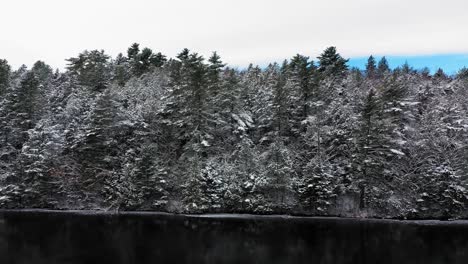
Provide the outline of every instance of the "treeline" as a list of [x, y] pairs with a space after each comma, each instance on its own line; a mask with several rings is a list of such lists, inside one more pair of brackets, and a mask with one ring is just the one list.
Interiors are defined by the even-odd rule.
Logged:
[[438, 218], [466, 217], [468, 166], [468, 69], [463, 69], [455, 76], [447, 76], [441, 69], [432, 76], [427, 69], [415, 70], [407, 64], [392, 70], [384, 57], [378, 63], [371, 55], [364, 71], [348, 68], [347, 61], [332, 47], [326, 49], [315, 61], [299, 54], [281, 64], [272, 63], [265, 68], [251, 65], [243, 70], [229, 68], [215, 52], [206, 60], [200, 55], [185, 49], [172, 59], [134, 43], [125, 54], [112, 58], [100, 50], [85, 51], [69, 60], [66, 72], [53, 71], [45, 62], [37, 61], [30, 70], [23, 66], [13, 71], [5, 60], [0, 60], [0, 207], [5, 208], [98, 209], [111, 210], [154, 210], [174, 212], [236, 212], [389, 217]]

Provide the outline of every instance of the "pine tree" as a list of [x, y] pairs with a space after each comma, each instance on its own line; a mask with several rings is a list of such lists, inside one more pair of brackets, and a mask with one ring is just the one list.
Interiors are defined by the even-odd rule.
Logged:
[[207, 67], [204, 63], [204, 59], [196, 53], [190, 53], [186, 48], [178, 56], [178, 66], [173, 69], [177, 72], [172, 74], [172, 83], [174, 86], [170, 98], [171, 102], [167, 106], [165, 110], [167, 120], [165, 123], [174, 128], [173, 132], [177, 133], [176, 138], [181, 143], [181, 147], [180, 151], [190, 156], [202, 154], [205, 152], [204, 148], [210, 146], [209, 141], [212, 137], [208, 130], [209, 116], [207, 113], [208, 92], [206, 88], [207, 81], [206, 72]]
[[215, 147], [219, 148], [219, 151], [231, 149], [238, 139], [248, 132], [248, 131], [253, 125], [253, 121], [250, 116], [242, 107], [239, 100], [241, 89], [240, 77], [237, 74], [235, 70], [227, 68], [220, 74], [219, 87], [218, 91], [215, 96], [211, 95], [212, 104], [210, 107], [210, 114], [212, 117], [212, 127], [210, 128], [213, 133], [215, 140]]
[[268, 177], [268, 197], [269, 195], [273, 207], [280, 209], [287, 207], [287, 199], [291, 190], [293, 179], [295, 178], [296, 172], [293, 153], [285, 146], [280, 137], [276, 137], [272, 143], [268, 147], [262, 156], [265, 168], [265, 172]]
[[222, 169], [223, 169], [225, 165], [215, 158], [208, 160], [203, 168], [199, 172], [198, 174], [191, 177], [186, 187], [186, 193], [185, 202], [189, 205], [188, 209], [194, 210], [198, 212], [222, 212], [225, 208], [224, 197], [228, 184], [226, 181], [226, 176]]
[[135, 43], [128, 49], [127, 54], [132, 72], [135, 76], [139, 77], [143, 74], [148, 72], [154, 67], [158, 68], [162, 67], [167, 60], [165, 56], [159, 52], [160, 53], [154, 53], [150, 48], [145, 48], [140, 51], [139, 44]]
[[386, 58], [384, 55], [379, 61], [378, 64], [377, 68], [377, 72], [378, 76], [382, 78], [385, 74], [390, 72], [390, 68]]
[[98, 199], [103, 196], [114, 206], [120, 206], [121, 200], [117, 198], [121, 196], [120, 188], [123, 179], [119, 172], [122, 168], [121, 157], [124, 150], [129, 141], [127, 137], [131, 136], [131, 132], [133, 129], [133, 124], [125, 120], [120, 110], [119, 104], [108, 89], [96, 98], [86, 119], [84, 128], [72, 149], [74, 159], [78, 162], [84, 190], [93, 194], [91, 198]]
[[152, 53], [154, 54], [150, 57], [150, 62], [154, 67], [158, 68], [163, 67], [163, 66], [167, 61], [167, 59], [165, 55], [164, 55], [160, 52], [156, 53]]
[[441, 80], [445, 80], [448, 79], [448, 78], [444, 71], [442, 70], [444, 69], [439, 68], [438, 69], [434, 75], [434, 78]]
[[31, 70], [35, 75], [39, 82], [44, 85], [48, 80], [52, 78], [53, 72], [51, 67], [42, 61], [38, 61], [36, 62], [35, 62]]
[[318, 71], [326, 76], [335, 76], [339, 77], [344, 75], [348, 69], [347, 63], [349, 60], [342, 57], [337, 51], [335, 47], [329, 47], [324, 50], [322, 54], [318, 57], [319, 63]]
[[337, 172], [333, 170], [333, 168], [329, 162], [324, 162], [317, 159], [311, 159], [306, 165], [304, 169], [303, 175], [299, 182], [298, 187], [299, 200], [303, 209], [310, 213], [321, 215], [324, 215], [333, 203], [333, 200], [336, 196], [334, 188], [336, 187], [336, 178], [332, 175]]
[[128, 58], [124, 57], [122, 53], [119, 53], [113, 62], [112, 67], [112, 79], [120, 86], [124, 86], [131, 76], [129, 63], [128, 62]]
[[369, 79], [375, 78], [377, 70], [375, 58], [371, 55], [368, 59], [366, 66], [366, 74], [367, 78], [371, 78]]
[[29, 71], [21, 77], [19, 84], [10, 91], [6, 99], [4, 113], [2, 114], [5, 126], [3, 133], [5, 142], [7, 142], [19, 150], [27, 139], [27, 130], [33, 128], [39, 117], [38, 115], [40, 106], [37, 104], [39, 92], [39, 82], [32, 71]]
[[354, 67], [350, 70], [350, 74], [354, 80], [356, 86], [361, 86], [363, 82], [364, 77], [363, 74], [362, 70], [356, 67]]
[[85, 51], [79, 54], [79, 56], [75, 58], [71, 58], [67, 60], [70, 63], [67, 66], [67, 70], [71, 73], [77, 76], [78, 81], [83, 85], [87, 86], [96, 91], [101, 91], [105, 89], [108, 85], [110, 78], [109, 56], [105, 54], [103, 50], [100, 51], [96, 50], [90, 51]]
[[311, 99], [315, 95], [317, 88], [317, 80], [315, 72], [316, 68], [313, 61], [309, 61], [309, 57], [298, 54], [292, 58], [290, 64], [289, 63], [290, 79], [292, 80], [293, 84], [299, 91], [299, 96], [298, 100], [297, 105], [300, 109], [300, 114], [302, 120], [305, 120], [310, 113], [310, 109]]
[[371, 89], [366, 97], [363, 108], [362, 108], [360, 133], [361, 135], [358, 142], [357, 158], [356, 162], [357, 167], [355, 172], [358, 177], [358, 184], [360, 195], [360, 209], [364, 209], [367, 207], [368, 199], [368, 192], [367, 188], [375, 182], [383, 169], [382, 167], [385, 162], [385, 158], [380, 148], [385, 144], [379, 134], [381, 129], [380, 124], [380, 105], [375, 91]]
[[11, 72], [11, 68], [6, 60], [2, 59], [0, 61], [0, 100], [1, 100], [5, 93], [9, 85]]
[[133, 72], [136, 76], [140, 76], [144, 73], [149, 71], [151, 66], [154, 64], [162, 65], [163, 62], [158, 62], [154, 56], [152, 50], [148, 48], [144, 48], [135, 58], [135, 59], [132, 64], [132, 68]]
[[[139, 143], [130, 144], [129, 149], [126, 151], [122, 160], [122, 171], [117, 174], [121, 177], [110, 177], [107, 182], [108, 194], [112, 197], [113, 203], [118, 209], [131, 210], [141, 209], [148, 210], [165, 210], [168, 200], [168, 181], [167, 172], [160, 160], [156, 144], [145, 138], [135, 140]], [[139, 138], [142, 134], [148, 136], [150, 132], [144, 133], [145, 129], [137, 128], [138, 132], [135, 137]]]
[[405, 74], [410, 74], [413, 70], [407, 61], [405, 61], [405, 62], [402, 66], [402, 72]]
[[63, 130], [56, 129], [58, 128], [50, 123], [51, 119], [42, 119], [35, 127], [28, 132], [28, 141], [24, 143], [18, 159], [19, 166], [16, 172], [20, 176], [23, 190], [29, 193], [28, 197], [29, 201], [22, 200], [37, 207], [48, 208], [53, 208], [57, 207], [57, 199], [63, 194], [61, 186], [62, 181], [66, 181], [71, 179], [62, 179], [60, 174], [54, 173], [59, 166], [64, 148], [64, 141]]
[[[26, 175], [28, 170], [20, 156], [22, 149], [27, 146], [27, 143], [31, 136], [29, 130], [33, 129], [40, 118], [41, 107], [45, 107], [39, 104], [40, 90], [40, 84], [34, 72], [25, 69], [15, 73], [16, 77], [13, 85], [8, 90], [0, 112], [2, 142], [0, 149], [1, 159], [12, 162], [11, 166], [2, 166], [0, 161], [0, 170], [5, 178], [7, 182], [11, 184], [11, 189], [19, 191], [10, 197], [12, 200], [18, 198], [20, 204], [24, 203], [26, 206], [33, 203], [35, 196], [28, 185], [32, 182]], [[43, 155], [35, 152], [36, 155]]]
[[424, 172], [424, 175], [421, 175], [421, 187], [419, 191], [417, 202], [418, 202], [418, 209], [427, 217], [432, 217], [437, 216], [444, 219], [450, 219], [454, 218], [464, 210], [466, 210], [466, 205], [468, 201], [468, 196], [467, 183], [462, 180], [461, 175], [448, 164], [442, 164], [438, 166], [435, 166], [428, 171]]
[[163, 163], [158, 153], [157, 144], [147, 144], [140, 146], [140, 153], [135, 173], [137, 177], [136, 180], [138, 190], [140, 190], [142, 200], [149, 203], [148, 207], [153, 210], [159, 210], [164, 209], [168, 201], [168, 186], [170, 177], [169, 177], [167, 169], [167, 164]]
[[211, 92], [210, 90], [212, 96], [216, 96], [217, 94], [217, 89], [219, 89], [220, 75], [225, 65], [221, 60], [221, 57], [215, 52], [213, 52], [213, 53], [208, 60], [209, 66], [208, 64], [207, 73], [207, 79], [211, 88]]
[[131, 60], [136, 60], [137, 55], [141, 52], [140, 51], [139, 44], [138, 43], [134, 43], [128, 48], [127, 53], [127, 57]]
[[234, 164], [234, 169], [236, 173], [235, 183], [233, 184], [234, 188], [231, 192], [234, 197], [238, 197], [239, 200], [235, 201], [235, 208], [239, 211], [255, 211], [260, 210], [261, 212], [265, 212], [269, 211], [269, 206], [267, 203], [264, 192], [267, 185], [267, 178], [263, 167], [259, 166], [260, 162], [260, 154], [258, 150], [251, 140], [245, 137], [237, 144], [236, 150], [232, 153], [231, 158]]
[[14, 72], [3, 59], [0, 64], [0, 208], [38, 207], [79, 209], [154, 210], [177, 212], [219, 212], [340, 214], [348, 216], [367, 215], [397, 217], [433, 217], [449, 219], [464, 216], [468, 203], [468, 135], [467, 80], [465, 70], [452, 77], [440, 70], [431, 78], [427, 71], [416, 72], [407, 65], [392, 71], [384, 57], [375, 67], [375, 59], [371, 56], [365, 71], [355, 68], [348, 72], [345, 60], [331, 47], [320, 56], [318, 67], [306, 56], [297, 55], [282, 64], [273, 63], [264, 68], [251, 65], [243, 71], [226, 67], [216, 52], [206, 62], [202, 56], [185, 49], [173, 59], [166, 61], [164, 56], [134, 44], [125, 55], [120, 54], [112, 61], [101, 51], [86, 51], [69, 61], [68, 71], [62, 73], [38, 60], [30, 71], [24, 65]]
[[291, 90], [286, 85], [286, 77], [284, 73], [280, 69], [273, 66], [272, 71], [270, 77], [267, 81], [269, 86], [268, 88], [272, 90], [272, 110], [271, 115], [272, 125], [271, 129], [275, 132], [274, 133], [273, 137], [277, 137], [288, 136], [291, 132], [290, 114], [292, 106], [294, 102], [291, 95]]
[[464, 67], [458, 71], [457, 76], [458, 79], [467, 80], [468, 80], [468, 68]]
[[[372, 197], [381, 196], [386, 188], [392, 188], [392, 184], [397, 184], [396, 180], [401, 184], [402, 179], [394, 177], [401, 174], [400, 167], [392, 165], [398, 163], [402, 164], [402, 160], [406, 157], [408, 136], [407, 134], [411, 129], [411, 125], [414, 118], [412, 108], [416, 104], [410, 100], [408, 92], [408, 87], [392, 76], [390, 80], [386, 80], [380, 94], [377, 95], [374, 90], [370, 91], [365, 101], [362, 113], [358, 155], [358, 175], [360, 175], [359, 187], [361, 194], [361, 208], [365, 208], [368, 202], [372, 203]], [[368, 186], [373, 186], [372, 191], [375, 193], [369, 193]], [[402, 191], [405, 186], [400, 185]]]
[[277, 66], [271, 65], [263, 72], [258, 66], [251, 65], [243, 75], [241, 79], [240, 105], [244, 112], [244, 116], [247, 117], [244, 121], [249, 121], [245, 124], [251, 124], [249, 133], [251, 140], [264, 142], [270, 140], [271, 135], [267, 134], [272, 131], [272, 115], [273, 87], [275, 78], [273, 78], [275, 71], [278, 71]]
[[222, 125], [225, 121], [229, 121], [224, 119], [227, 117], [221, 112], [225, 112], [224, 106], [227, 106], [232, 110], [234, 102], [227, 101], [235, 98], [230, 98], [229, 94], [232, 92], [223, 89], [230, 89], [227, 85], [223, 86], [222, 78], [221, 74], [223, 69], [225, 65], [221, 60], [220, 56], [215, 52], [214, 52], [208, 60], [208, 65], [206, 71], [207, 93], [207, 100], [208, 98], [207, 107], [207, 114], [210, 118], [211, 121], [209, 125], [210, 126], [210, 130], [215, 131], [219, 126], [226, 127]]
[[422, 68], [419, 72], [420, 75], [427, 79], [430, 79], [430, 69], [427, 67], [423, 67], [425, 68]]

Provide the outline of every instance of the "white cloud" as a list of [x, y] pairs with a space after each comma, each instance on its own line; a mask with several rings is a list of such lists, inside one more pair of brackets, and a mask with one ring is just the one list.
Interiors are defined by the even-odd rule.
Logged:
[[56, 67], [64, 67], [64, 59], [77, 54], [84, 49], [104, 49], [112, 55], [125, 51], [132, 41], [174, 57], [184, 46], [208, 56], [214, 50], [219, 51], [225, 61], [233, 65], [245, 65], [250, 62], [259, 63], [286, 58], [298, 53], [316, 56], [327, 46], [334, 45], [346, 56], [423, 54], [444, 53], [468, 53], [468, 31], [465, 14], [468, 9], [468, 0], [448, 0], [444, 1], [428, 0], [326, 0], [229, 0], [165, 0], [161, 1], [139, 0], [14, 0], [1, 3], [0, 58], [6, 58], [16, 67], [22, 63], [31, 64], [36, 60], [41, 59]]

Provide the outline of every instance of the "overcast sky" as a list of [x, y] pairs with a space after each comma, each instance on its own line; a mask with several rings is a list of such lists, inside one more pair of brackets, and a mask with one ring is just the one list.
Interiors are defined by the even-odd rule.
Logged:
[[455, 53], [468, 55], [468, 0], [249, 0], [84, 0], [2, 0], [0, 4], [0, 58], [6, 58], [15, 68], [24, 63], [30, 65], [37, 60], [43, 60], [53, 66], [62, 68], [66, 63], [63, 59], [73, 56], [86, 49], [103, 49], [113, 56], [126, 50], [131, 43], [136, 42], [172, 57], [185, 47], [207, 56], [213, 51], [218, 51], [225, 62], [231, 65], [244, 66], [251, 62], [258, 64], [289, 58], [298, 52], [315, 58], [326, 46], [334, 45], [346, 57], [361, 57], [371, 55], [426, 55]]

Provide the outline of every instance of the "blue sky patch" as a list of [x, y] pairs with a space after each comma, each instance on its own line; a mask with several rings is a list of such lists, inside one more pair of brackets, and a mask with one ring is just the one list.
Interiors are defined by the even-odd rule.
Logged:
[[[389, 64], [392, 69], [402, 65], [407, 61], [409, 65], [416, 69], [421, 69], [427, 66], [431, 71], [433, 74], [438, 68], [442, 68], [447, 74], [453, 74], [457, 73], [460, 69], [464, 67], [468, 67], [468, 54], [441, 54], [439, 55], [429, 55], [407, 56], [384, 56], [388, 59]], [[368, 57], [357, 57], [355, 58], [350, 58], [348, 65], [352, 67], [357, 67], [364, 70]], [[375, 56], [377, 63], [382, 56]]]

